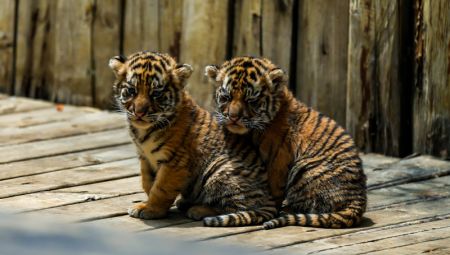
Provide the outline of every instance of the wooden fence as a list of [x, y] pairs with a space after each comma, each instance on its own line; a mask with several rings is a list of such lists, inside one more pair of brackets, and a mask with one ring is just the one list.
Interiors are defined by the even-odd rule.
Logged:
[[111, 108], [111, 88], [113, 77], [107, 66], [108, 58], [119, 53], [127, 54], [144, 49], [167, 52], [183, 62], [193, 64], [195, 71], [187, 86], [198, 102], [207, 107], [211, 107], [212, 88], [203, 76], [203, 69], [206, 64], [217, 63], [236, 55], [252, 55], [268, 57], [290, 73], [290, 85], [300, 99], [334, 118], [348, 129], [362, 150], [404, 156], [415, 152], [432, 154], [448, 158], [450, 149], [450, 1], [442, 0], [215, 0], [0, 0], [0, 92], [80, 105], [91, 105], [103, 108]]

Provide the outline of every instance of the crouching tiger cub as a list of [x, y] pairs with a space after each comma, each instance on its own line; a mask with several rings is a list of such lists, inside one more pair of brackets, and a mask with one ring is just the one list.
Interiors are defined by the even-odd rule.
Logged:
[[275, 204], [270, 198], [267, 180], [267, 173], [257, 153], [257, 148], [253, 148], [243, 139], [234, 135], [220, 127], [211, 114], [197, 105], [183, 88], [192, 72], [191, 66], [184, 64], [177, 64], [174, 59], [165, 54], [149, 52], [139, 52], [127, 57], [113, 57], [109, 63], [116, 76], [114, 91], [118, 104], [127, 116], [130, 134], [135, 144], [139, 155], [143, 189], [148, 196], [148, 200], [129, 209], [129, 216], [145, 219], [151, 219], [164, 217], [178, 195], [182, 194], [183, 199], [177, 203], [179, 209], [186, 212], [189, 217], [198, 220], [204, 218], [205, 226], [235, 226], [259, 224], [275, 217], [276, 213]]
[[248, 57], [238, 57], [226, 62], [219, 67], [212, 65], [206, 67], [205, 74], [217, 85], [216, 97], [219, 122], [232, 132], [252, 139], [254, 144], [258, 146], [269, 173], [269, 180], [271, 192], [279, 207], [283, 201], [282, 215], [263, 224], [266, 229], [289, 225], [295, 225], [334, 228], [349, 227], [359, 223], [365, 210], [367, 201], [366, 194], [366, 179], [357, 150], [350, 136], [334, 121], [296, 100], [287, 87], [287, 75], [267, 59]]

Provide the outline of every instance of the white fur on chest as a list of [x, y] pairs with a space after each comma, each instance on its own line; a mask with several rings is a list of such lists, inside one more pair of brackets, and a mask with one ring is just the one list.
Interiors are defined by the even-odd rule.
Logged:
[[[168, 157], [167, 149], [164, 145], [158, 149], [157, 149], [164, 140], [165, 138], [161, 136], [161, 132], [154, 132], [142, 143], [138, 143], [136, 144], [141, 155], [145, 157], [150, 164], [153, 169], [157, 170], [159, 167], [158, 161], [162, 161], [167, 159]], [[138, 130], [138, 138], [142, 138], [146, 135], [145, 130]]]

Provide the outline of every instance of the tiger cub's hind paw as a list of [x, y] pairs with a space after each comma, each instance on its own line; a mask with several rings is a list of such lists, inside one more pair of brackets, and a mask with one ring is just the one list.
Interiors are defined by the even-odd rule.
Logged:
[[186, 216], [194, 220], [200, 220], [206, 217], [218, 215], [219, 214], [218, 211], [213, 208], [207, 206], [197, 205], [189, 208], [186, 214], [188, 215]]
[[143, 219], [147, 220], [150, 219], [155, 219], [162, 218], [166, 216], [167, 212], [160, 210], [156, 210], [145, 203], [139, 203], [128, 209], [128, 213], [131, 217]]

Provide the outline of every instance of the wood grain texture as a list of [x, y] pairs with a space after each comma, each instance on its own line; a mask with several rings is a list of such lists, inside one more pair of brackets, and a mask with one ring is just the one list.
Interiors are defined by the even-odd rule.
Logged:
[[0, 13], [0, 93], [11, 93], [13, 86], [13, 71], [14, 65], [13, 61], [14, 57], [14, 34], [15, 14], [15, 8], [16, 0], [3, 0], [1, 4]]
[[416, 77], [414, 107], [414, 151], [422, 153], [431, 154], [445, 158], [450, 158], [450, 44], [450, 2], [441, 0], [435, 1], [423, 0], [425, 1], [415, 1], [422, 4], [417, 11], [418, 18], [416, 18], [417, 26], [416, 33]]
[[158, 8], [159, 14], [159, 31], [158, 35], [159, 41], [159, 51], [169, 54], [177, 59], [180, 59], [181, 49], [182, 21], [183, 22], [183, 0], [159, 0], [159, 4]]
[[348, 12], [349, 5], [348, 1], [321, 0], [319, 1], [299, 1], [299, 14], [297, 54], [296, 89], [297, 97], [304, 102], [336, 120], [340, 125], [345, 125], [346, 109], [346, 88], [348, 33], [349, 28], [348, 15], [344, 15]]
[[124, 54], [128, 55], [138, 51], [146, 50], [155, 51], [159, 50], [160, 46], [159, 41], [159, 19], [160, 15], [158, 7], [159, 5], [159, 0], [125, 0], [124, 25], [124, 36], [123, 40]]
[[113, 73], [109, 67], [108, 62], [111, 57], [120, 54], [120, 23], [121, 17], [120, 0], [96, 0], [95, 5], [95, 15], [93, 23], [92, 44], [93, 57], [93, 62], [95, 74], [94, 79], [95, 79], [93, 99], [96, 107], [111, 109], [114, 103], [112, 93], [112, 89], [114, 78]]
[[293, 23], [292, 25], [293, 17], [292, 19], [294, 4], [294, 0], [279, 0], [275, 1], [271, 0], [262, 0], [262, 52], [264, 56], [270, 59], [278, 66], [287, 72], [290, 70], [291, 52], [292, 43], [291, 42]]
[[382, 151], [389, 155], [400, 155], [400, 141], [401, 131], [400, 123], [402, 116], [400, 100], [402, 91], [401, 82], [399, 78], [400, 44], [400, 21], [399, 10], [401, 1], [383, 1], [351, 0], [350, 5], [348, 66], [347, 87], [347, 107], [346, 126], [355, 139], [357, 145], [365, 151]]
[[224, 61], [226, 56], [227, 26], [228, 0], [219, 1], [189, 0], [185, 0], [183, 7], [183, 27], [181, 47], [183, 49], [180, 58], [181, 62], [190, 64], [194, 67], [194, 72], [188, 82], [187, 89], [196, 101], [198, 103], [209, 110], [213, 110], [212, 103], [214, 87], [207, 83], [207, 79], [204, 75], [204, 67], [209, 64], [218, 64]]
[[34, 1], [32, 0], [24, 0], [19, 2], [18, 10], [19, 14], [18, 21], [17, 42], [15, 95], [50, 99], [54, 81], [54, 45], [55, 41], [54, 36], [55, 28], [56, 2], [49, 0]]
[[261, 23], [262, 21], [262, 14], [263, 0], [237, 0], [235, 3], [234, 10], [235, 14], [233, 42], [233, 56], [243, 56], [247, 55], [254, 56], [262, 56], [263, 52], [262, 37], [263, 31]]

